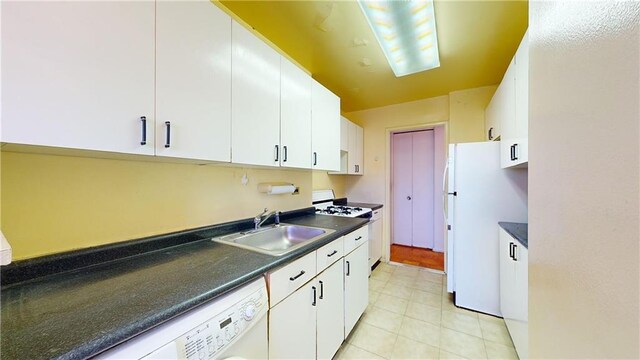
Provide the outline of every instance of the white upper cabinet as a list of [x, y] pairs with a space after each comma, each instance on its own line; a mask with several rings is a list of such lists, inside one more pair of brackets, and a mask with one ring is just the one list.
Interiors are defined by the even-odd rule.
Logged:
[[150, 155], [154, 155], [154, 83], [155, 3], [143, 1], [117, 2], [88, 2], [84, 1], [52, 2], [15, 1], [2, 3], [2, 142]]
[[285, 58], [281, 56], [281, 101], [280, 134], [280, 165], [284, 167], [302, 168], [311, 169], [311, 159], [309, 155], [311, 151], [311, 93], [312, 79], [309, 75]]
[[[528, 164], [528, 80], [529, 64], [528, 33], [525, 33], [521, 43], [497, 91], [487, 109], [487, 125], [492, 120], [491, 116], [495, 110], [499, 113], [498, 119], [501, 129], [501, 164], [503, 168]], [[505, 100], [499, 104], [493, 104], [499, 92], [504, 86], [506, 95]], [[497, 109], [493, 109], [494, 105]]]
[[498, 117], [501, 128], [501, 164], [503, 168], [510, 166], [511, 158], [510, 146], [513, 144], [510, 142], [515, 136], [515, 62], [512, 60], [499, 87], [502, 96], [498, 105]]
[[515, 120], [516, 127], [514, 143], [514, 161], [513, 165], [523, 164], [528, 162], [528, 110], [529, 94], [528, 90], [529, 82], [529, 52], [528, 31], [524, 36], [515, 56]]
[[355, 175], [363, 175], [363, 169], [362, 165], [363, 161], [363, 128], [355, 124], [350, 122], [349, 131], [349, 140], [348, 163], [348, 174]]
[[231, 18], [207, 0], [193, 1], [158, 1], [156, 9], [156, 107], [157, 120], [156, 125], [156, 155], [172, 157], [198, 159], [229, 162], [231, 154]]
[[321, 170], [336, 171], [340, 171], [340, 98], [316, 81], [312, 79], [312, 151], [311, 156], [313, 169]]
[[232, 21], [232, 142], [232, 162], [251, 165], [278, 166], [280, 161], [281, 154], [280, 143], [280, 60], [281, 56], [273, 49], [235, 21]]
[[504, 102], [504, 94], [503, 87], [498, 86], [490, 102], [485, 110], [485, 140], [490, 141], [498, 140], [501, 136], [500, 117], [499, 109]]
[[340, 170], [336, 172], [329, 172], [331, 174], [363, 175], [363, 147], [364, 137], [363, 128], [341, 116], [340, 129]]
[[340, 150], [343, 151], [348, 152], [349, 150], [349, 138], [350, 134], [349, 132], [350, 126], [352, 123], [347, 119], [341, 116], [340, 135]]

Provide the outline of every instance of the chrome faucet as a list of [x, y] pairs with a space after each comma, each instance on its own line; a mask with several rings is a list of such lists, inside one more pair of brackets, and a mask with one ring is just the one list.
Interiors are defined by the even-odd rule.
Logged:
[[[268, 208], [264, 208], [264, 211], [254, 217], [254, 230], [256, 230], [260, 229], [261, 225], [268, 220], [270, 216], [274, 215], [275, 217], [275, 225], [279, 225], [280, 221], [279, 217], [280, 213], [281, 212], [273, 210], [275, 211], [268, 212]], [[265, 216], [264, 218], [263, 220], [263, 216]]]

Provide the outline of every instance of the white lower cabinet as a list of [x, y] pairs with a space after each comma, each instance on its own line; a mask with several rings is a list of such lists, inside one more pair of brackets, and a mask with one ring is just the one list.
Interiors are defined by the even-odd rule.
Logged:
[[343, 261], [337, 261], [317, 277], [319, 291], [317, 305], [317, 359], [331, 359], [338, 349], [345, 338], [343, 331], [345, 319], [344, 316], [344, 305], [343, 268]]
[[[271, 308], [269, 312], [269, 359], [331, 359], [364, 311], [368, 303], [368, 251], [367, 234], [361, 228], [293, 262], [267, 274], [269, 286]], [[313, 268], [307, 263], [310, 258], [318, 259], [317, 269], [320, 273], [305, 283], [301, 281], [298, 289], [280, 301], [274, 301], [274, 291], [282, 294], [281, 288], [287, 284], [296, 282], [306, 274], [315, 272], [301, 270], [302, 275], [283, 277], [278, 275], [301, 268]], [[356, 234], [361, 237], [355, 249], [351, 248], [344, 258], [340, 249], [333, 249], [337, 246], [342, 247], [348, 237]]]
[[528, 250], [504, 230], [500, 228], [500, 304], [501, 311], [519, 357], [522, 359], [528, 358]]
[[283, 301], [269, 310], [269, 359], [311, 359], [315, 358], [316, 352], [316, 325], [315, 327], [317, 308], [317, 286], [316, 281], [311, 281], [297, 290]]
[[344, 262], [345, 266], [344, 275], [345, 302], [344, 306], [345, 316], [345, 328], [344, 332], [345, 338], [349, 334], [368, 305], [368, 278], [369, 274], [368, 255], [368, 243], [366, 239], [354, 251], [344, 257]]

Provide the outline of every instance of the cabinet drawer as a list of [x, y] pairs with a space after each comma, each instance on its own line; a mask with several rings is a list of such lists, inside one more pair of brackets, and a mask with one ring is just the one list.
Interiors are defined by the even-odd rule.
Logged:
[[364, 243], [368, 240], [368, 226], [366, 225], [348, 234], [343, 237], [344, 241], [344, 254], [346, 255]]
[[344, 236], [324, 246], [316, 251], [317, 259], [317, 273], [321, 272], [342, 257], [344, 249], [343, 250]]
[[316, 252], [312, 252], [296, 260], [291, 263], [284, 266], [267, 274], [267, 279], [269, 290], [270, 307], [273, 307], [301, 286], [311, 279], [316, 276]]

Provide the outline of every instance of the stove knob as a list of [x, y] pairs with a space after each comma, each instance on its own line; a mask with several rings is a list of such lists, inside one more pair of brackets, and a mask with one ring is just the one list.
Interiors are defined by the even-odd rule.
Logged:
[[255, 305], [251, 303], [250, 303], [245, 307], [243, 316], [246, 321], [248, 321], [252, 320], [255, 315]]

